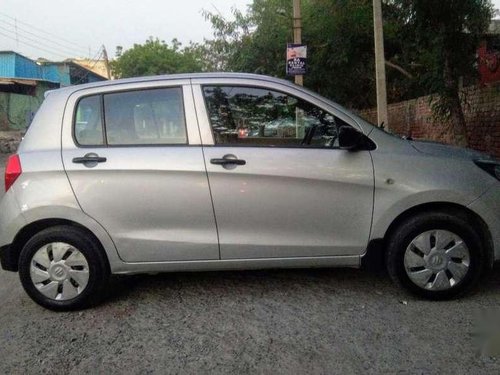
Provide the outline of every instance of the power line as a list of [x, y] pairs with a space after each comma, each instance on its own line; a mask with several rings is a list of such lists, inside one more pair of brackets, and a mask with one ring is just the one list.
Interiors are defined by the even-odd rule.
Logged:
[[102, 55], [102, 46], [101, 46], [98, 51], [90, 61], [99, 61], [99, 60]]
[[[21, 43], [36, 49], [39, 50], [64, 58], [68, 57], [52, 51], [32, 44], [24, 41], [19, 40], [19, 43]], [[0, 32], [0, 35], [2, 35], [12, 40], [16, 41], [16, 38], [4, 33]]]
[[86, 50], [88, 48], [81, 45], [75, 44], [74, 42], [59, 36], [60, 35], [53, 34], [55, 33], [48, 32], [40, 28], [33, 26], [28, 23], [19, 20], [9, 15], [2, 12], [0, 12], [0, 15], [10, 19], [17, 22], [18, 23], [25, 25], [30, 28], [51, 36], [54, 38], [58, 39], [61, 41], [63, 41], [72, 45], [78, 46]]
[[[68, 50], [62, 50], [61, 48], [57, 48], [52, 46], [33, 38], [23, 35], [19, 35], [12, 36], [17, 41], [15, 42], [20, 42], [20, 40], [18, 40], [18, 37], [27, 40], [51, 49], [55, 51], [58, 51], [58, 54], [63, 54], [67, 56], [64, 57], [68, 57], [67, 55], [73, 55], [73, 52], [69, 52]], [[4, 27], [0, 25], [0, 30], [13, 34], [15, 34], [15, 32]], [[50, 52], [53, 53], [55, 52]]]
[[[90, 62], [94, 62], [90, 69], [86, 68], [89, 71], [81, 77], [75, 84], [77, 84], [81, 82], [89, 75], [91, 71], [97, 64], [102, 55], [102, 47], [101, 47], [98, 52]], [[33, 48], [47, 52], [52, 54], [59, 55], [57, 54], [48, 50], [23, 41], [18, 41]], [[15, 37], [13, 37], [0, 31], [0, 35], [2, 35], [15, 41]], [[60, 80], [60, 74], [58, 71], [57, 73]], [[65, 57], [61, 55], [60, 55], [58, 56]]]
[[97, 56], [96, 54], [94, 57], [90, 62], [94, 62], [94, 64], [88, 68], [84, 66], [85, 69], [87, 69], [87, 73], [86, 73], [76, 82], [72, 84], [75, 85], [76, 85], [83, 81], [84, 79], [88, 77], [88, 76], [92, 71], [92, 69], [96, 66], [103, 54], [103, 48], [102, 45], [99, 51]]
[[85, 53], [81, 53], [84, 51], [79, 49], [72, 47], [67, 46], [56, 41], [46, 38], [35, 33], [29, 31], [16, 25], [2, 19], [0, 19], [0, 23], [3, 23], [7, 25], [15, 28], [16, 37], [18, 35], [18, 31], [19, 29], [20, 33], [24, 33], [35, 36], [35, 37], [48, 42], [49, 43], [59, 46], [63, 48], [67, 51], [72, 51], [72, 54], [77, 53], [84, 56], [87, 54]]

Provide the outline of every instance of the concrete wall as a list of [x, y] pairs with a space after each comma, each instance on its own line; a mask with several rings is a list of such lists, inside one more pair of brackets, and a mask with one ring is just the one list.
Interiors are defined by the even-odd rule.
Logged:
[[[500, 84], [483, 87], [475, 86], [466, 89], [466, 101], [463, 105], [465, 113], [469, 143], [471, 148], [488, 153], [500, 158]], [[454, 139], [450, 124], [446, 122], [436, 121], [433, 117], [428, 96], [416, 99], [389, 105], [389, 122], [391, 131], [396, 134], [410, 136], [416, 139], [423, 139], [437, 141], [453, 145]], [[373, 123], [377, 122], [376, 108], [359, 111], [359, 115]]]

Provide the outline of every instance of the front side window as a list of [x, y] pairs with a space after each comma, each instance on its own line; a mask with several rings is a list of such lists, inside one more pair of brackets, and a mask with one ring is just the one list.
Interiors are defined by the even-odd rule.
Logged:
[[203, 91], [214, 137], [215, 144], [220, 145], [274, 146], [297, 147], [322, 147], [333, 148], [338, 147], [338, 128], [346, 123], [320, 108], [307, 102], [284, 93], [261, 88], [237, 86], [204, 86]]
[[104, 109], [107, 141], [109, 145], [132, 145], [155, 144], [187, 144], [186, 128], [181, 88], [165, 88], [157, 89], [116, 93], [104, 95]]
[[98, 95], [82, 98], [78, 103], [75, 118], [75, 125], [74, 132], [76, 140], [80, 145], [87, 146], [98, 146], [104, 144], [102, 120], [101, 101], [101, 97]]

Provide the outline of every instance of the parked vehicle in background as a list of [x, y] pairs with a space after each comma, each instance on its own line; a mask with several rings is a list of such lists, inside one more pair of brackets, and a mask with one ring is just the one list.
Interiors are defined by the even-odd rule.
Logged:
[[481, 274], [500, 258], [500, 164], [488, 156], [473, 151], [431, 143], [404, 140], [384, 132], [325, 98], [288, 82], [264, 76], [241, 74], [195, 74], [128, 79], [63, 88], [49, 93], [18, 150], [8, 161], [5, 180], [6, 193], [0, 204], [0, 256], [3, 269], [19, 272], [23, 287], [35, 302], [54, 310], [82, 308], [99, 298], [110, 274], [290, 267], [361, 267], [383, 257], [393, 280], [417, 295], [435, 300], [460, 296], [478, 282]]

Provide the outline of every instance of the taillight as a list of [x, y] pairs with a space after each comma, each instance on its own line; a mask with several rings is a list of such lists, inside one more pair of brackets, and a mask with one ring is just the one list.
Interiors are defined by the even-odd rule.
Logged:
[[11, 155], [8, 159], [5, 171], [5, 192], [6, 190], [6, 193], [16, 180], [22, 173], [22, 171], [20, 159], [18, 155]]

